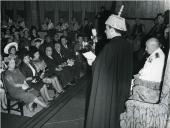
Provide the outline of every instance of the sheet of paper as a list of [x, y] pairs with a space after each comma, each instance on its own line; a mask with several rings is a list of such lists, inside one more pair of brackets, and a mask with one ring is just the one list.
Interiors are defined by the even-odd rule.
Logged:
[[93, 60], [95, 60], [96, 56], [92, 51], [88, 51], [90, 52], [83, 53], [83, 56], [88, 59]]

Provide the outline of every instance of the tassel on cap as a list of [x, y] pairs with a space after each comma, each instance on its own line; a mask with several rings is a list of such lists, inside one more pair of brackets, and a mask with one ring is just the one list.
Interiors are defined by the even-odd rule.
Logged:
[[124, 8], [124, 5], [122, 5], [118, 14], [118, 16], [120, 16]]

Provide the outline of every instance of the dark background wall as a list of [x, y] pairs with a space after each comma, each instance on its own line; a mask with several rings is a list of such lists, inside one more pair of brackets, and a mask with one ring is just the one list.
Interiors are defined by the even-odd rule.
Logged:
[[81, 23], [86, 16], [89, 20], [94, 22], [94, 20], [95, 16], [100, 9], [101, 6], [105, 6], [107, 10], [109, 10], [112, 12], [118, 12], [122, 4], [126, 5], [122, 15], [122, 16], [126, 17], [127, 21], [128, 21], [129, 25], [133, 24], [135, 18], [141, 18], [147, 29], [150, 25], [151, 27], [153, 23], [153, 19], [158, 13], [162, 13], [168, 8], [169, 8], [168, 4], [170, 4], [168, 0], [156, 0], [152, 1], [2, 1], [1, 4], [1, 15], [2, 20], [6, 18], [11, 17], [12, 19], [16, 19], [18, 15], [19, 15], [24, 18], [28, 26], [29, 24], [39, 26], [43, 22], [45, 17], [48, 16], [52, 19], [52, 21], [56, 24], [59, 18], [62, 17], [67, 21], [70, 21], [72, 17], [74, 17]]

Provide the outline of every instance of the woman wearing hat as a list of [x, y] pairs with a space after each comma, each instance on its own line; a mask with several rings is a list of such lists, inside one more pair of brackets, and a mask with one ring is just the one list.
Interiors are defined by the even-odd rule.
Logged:
[[41, 80], [39, 75], [35, 67], [32, 63], [30, 59], [30, 56], [28, 52], [24, 53], [23, 52], [22, 58], [22, 62], [19, 68], [20, 68], [21, 73], [25, 76], [26, 80], [26, 81], [28, 84], [30, 86], [41, 93], [42, 98], [43, 96], [44, 101], [51, 101], [52, 99], [49, 95], [48, 93], [46, 84], [44, 84], [42, 80]]
[[[93, 73], [92, 84], [90, 98], [87, 115], [86, 124], [85, 128], [120, 128], [120, 115], [124, 110], [124, 104], [129, 95], [130, 86], [132, 74], [132, 48], [129, 42], [128, 42], [123, 38], [121, 33], [126, 30], [125, 19], [120, 17], [120, 16], [115, 15], [111, 15], [106, 21], [105, 23], [106, 27], [105, 31], [107, 38], [109, 41], [102, 50], [96, 58], [92, 68], [93, 69]], [[90, 62], [90, 60], [87, 61]]]
[[44, 40], [40, 38], [35, 38], [31, 43], [32, 46], [34, 46], [39, 49], [40, 47], [44, 42]]
[[36, 27], [35, 26], [31, 26], [30, 33], [31, 40], [33, 40], [37, 38], [39, 38], [38, 32]]
[[45, 55], [43, 59], [44, 59], [45, 63], [46, 63], [49, 70], [50, 75], [51, 74], [59, 77], [61, 81], [61, 83], [63, 86], [63, 87], [67, 85], [67, 84], [72, 85], [69, 83], [73, 80], [73, 76], [72, 72], [69, 72], [71, 71], [64, 68], [59, 64], [57, 59], [54, 57], [53, 56], [53, 52], [54, 52], [51, 46], [50, 45], [46, 47], [45, 51]]
[[18, 56], [17, 54], [18, 48], [18, 44], [16, 42], [12, 42], [12, 43], [7, 44], [4, 49], [4, 53], [8, 55], [8, 57], [5, 57], [4, 60], [7, 61], [12, 58], [15, 59], [17, 68], [21, 62], [21, 61]]

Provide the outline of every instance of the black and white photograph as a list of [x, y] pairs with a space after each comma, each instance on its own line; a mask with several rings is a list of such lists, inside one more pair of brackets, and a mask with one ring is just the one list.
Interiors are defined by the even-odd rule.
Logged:
[[3, 128], [170, 128], [170, 43], [169, 39], [170, 33], [170, 25], [169, 21], [170, 11], [170, 0], [117, 0], [113, 1], [109, 0], [62, 0], [0, 0], [1, 9], [0, 16], [1, 21], [0, 56], [0, 103], [1, 107], [0, 112], [0, 127]]

